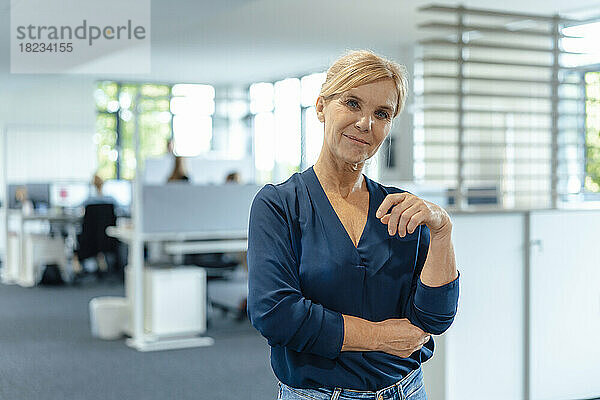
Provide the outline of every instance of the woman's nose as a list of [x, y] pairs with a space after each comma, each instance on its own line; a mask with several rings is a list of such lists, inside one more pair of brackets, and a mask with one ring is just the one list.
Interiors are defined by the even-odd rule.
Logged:
[[371, 130], [372, 125], [372, 121], [371, 117], [367, 115], [363, 115], [355, 124], [355, 126], [359, 131], [363, 132], [367, 132]]

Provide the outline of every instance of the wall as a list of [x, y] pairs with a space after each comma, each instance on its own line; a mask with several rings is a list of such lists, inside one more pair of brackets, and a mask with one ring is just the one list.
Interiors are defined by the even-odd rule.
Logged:
[[[5, 160], [9, 165], [8, 180], [34, 180], [38, 181], [62, 179], [73, 180], [89, 180], [96, 167], [95, 146], [92, 141], [95, 127], [95, 107], [93, 97], [94, 81], [91, 77], [48, 75], [12, 75], [0, 98], [0, 127], [4, 127], [8, 133], [7, 161], [4, 158], [4, 137], [0, 142], [2, 168]], [[4, 191], [4, 186], [0, 185], [0, 191]]]

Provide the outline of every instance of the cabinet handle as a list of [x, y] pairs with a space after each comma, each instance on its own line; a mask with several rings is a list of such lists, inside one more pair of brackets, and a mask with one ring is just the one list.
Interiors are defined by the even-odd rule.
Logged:
[[531, 248], [536, 248], [540, 251], [543, 251], [543, 241], [540, 239], [532, 239], [534, 240], [530, 240], [529, 244]]

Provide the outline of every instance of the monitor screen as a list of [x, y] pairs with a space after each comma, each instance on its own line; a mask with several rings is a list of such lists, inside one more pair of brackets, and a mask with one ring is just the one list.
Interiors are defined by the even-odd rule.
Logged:
[[9, 208], [14, 209], [19, 208], [22, 203], [21, 199], [22, 199], [23, 193], [27, 193], [26, 184], [8, 184], [8, 204]]
[[83, 204], [86, 199], [90, 196], [91, 189], [89, 183], [77, 183], [74, 182], [70, 183], [55, 183], [51, 185], [50, 198], [52, 206], [71, 208], [77, 207]]
[[24, 199], [30, 200], [35, 208], [38, 209], [48, 208], [50, 204], [50, 184], [46, 183], [29, 183], [25, 184], [8, 184], [9, 198], [9, 208], [20, 208]]
[[102, 188], [102, 194], [114, 198], [117, 203], [117, 207], [127, 208], [131, 205], [132, 193], [131, 181], [125, 180], [106, 180]]

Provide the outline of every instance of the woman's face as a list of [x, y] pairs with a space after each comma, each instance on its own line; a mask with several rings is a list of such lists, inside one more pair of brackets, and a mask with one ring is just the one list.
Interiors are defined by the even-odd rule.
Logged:
[[327, 150], [337, 159], [352, 164], [362, 163], [374, 155], [390, 131], [397, 100], [397, 92], [392, 79], [384, 79], [354, 88], [325, 100], [320, 96], [317, 102], [316, 109], [318, 119], [325, 124], [324, 142], [322, 151]]

